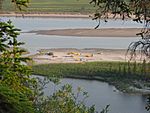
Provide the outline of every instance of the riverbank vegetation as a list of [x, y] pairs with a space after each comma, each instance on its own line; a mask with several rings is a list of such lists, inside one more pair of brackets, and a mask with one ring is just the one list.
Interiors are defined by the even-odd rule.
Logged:
[[[91, 5], [89, 4], [91, 0], [31, 0], [27, 8], [26, 7], [26, 12], [24, 12], [24, 13], [28, 12], [26, 13], [43, 13], [41, 14], [46, 13], [69, 13], [73, 14], [78, 13], [85, 14], [94, 13], [96, 9], [96, 7], [92, 7], [95, 5]], [[11, 11], [15, 12], [21, 12], [16, 10], [14, 4], [13, 6], [11, 2], [9, 1], [11, 0], [5, 0], [3, 1], [2, 10], [3, 14], [4, 12], [8, 12], [9, 13]], [[124, 1], [128, 1], [130, 0], [126, 0]]]
[[144, 60], [143, 63], [139, 63], [133, 62], [132, 63], [126, 62], [92, 62], [82, 63], [78, 63], [72, 64], [74, 63], [58, 64], [48, 64], [34, 65], [33, 68], [32, 66], [33, 74], [49, 76], [50, 77], [63, 77], [76, 78], [85, 79], [96, 80], [105, 81], [115, 86], [121, 91], [126, 92], [130, 92], [130, 93], [139, 91], [133, 89], [141, 89], [150, 85], [148, 82], [150, 81], [150, 63], [146, 63]]

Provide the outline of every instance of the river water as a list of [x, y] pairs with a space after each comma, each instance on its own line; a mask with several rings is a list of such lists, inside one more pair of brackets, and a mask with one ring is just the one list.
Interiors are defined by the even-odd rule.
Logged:
[[[75, 93], [76, 92], [78, 87], [79, 87], [84, 91], [88, 92], [89, 97], [86, 99], [85, 104], [88, 106], [95, 105], [96, 109], [97, 110], [99, 111], [107, 105], [110, 104], [109, 112], [107, 113], [147, 113], [146, 109], [145, 111], [146, 102], [146, 98], [142, 97], [144, 96], [133, 94], [127, 94], [119, 92], [114, 86], [110, 85], [107, 83], [94, 80], [85, 80], [65, 78], [60, 80], [61, 84], [57, 85], [56, 85], [52, 82], [51, 82], [47, 84], [45, 90], [44, 88], [45, 95], [52, 95], [53, 93], [54, 92], [60, 89], [63, 85], [67, 84], [71, 84], [73, 88], [73, 92]], [[79, 99], [84, 97], [80, 95], [79, 98]], [[43, 79], [44, 78], [40, 76], [40, 78], [41, 78]]]
[[[62, 79], [61, 81], [61, 85], [56, 86], [52, 83], [48, 84], [46, 89], [45, 90], [45, 94], [48, 95], [50, 94], [57, 89], [62, 85], [68, 83], [72, 85], [74, 90], [79, 86], [86, 90], [87, 91], [89, 95], [89, 97], [86, 102], [87, 105], [90, 105], [95, 104], [97, 110], [99, 110], [105, 106], [105, 105], [110, 104], [110, 112], [108, 113], [146, 113], [145, 107], [146, 101], [146, 99], [141, 95], [134, 95], [126, 94], [119, 92], [112, 86], [102, 82], [92, 80], [92, 81], [87, 80], [71, 79]], [[29, 50], [32, 54], [37, 52], [37, 50], [47, 48], [105, 48], [110, 49], [108, 48], [121, 49], [126, 49], [130, 42], [133, 41], [139, 40], [139, 38], [132, 37], [128, 38], [122, 37], [118, 38], [112, 37], [86, 37], [64, 36], [52, 36], [38, 35], [31, 33], [21, 33], [20, 37], [19, 35], [19, 40], [25, 42], [26, 44], [22, 47], [24, 47]], [[67, 19], [68, 18], [23, 18], [17, 17], [19, 18], [11, 17], [1, 17], [2, 21], [5, 21], [11, 19], [16, 27], [22, 29], [22, 32], [25, 32], [33, 30], [39, 30], [58, 29], [89, 28], [94, 28], [97, 24], [97, 22], [93, 21], [90, 19], [82, 19], [74, 18], [76, 19], [71, 18]], [[101, 28], [141, 28], [142, 26], [141, 24], [135, 23], [129, 20], [127, 21], [122, 22], [121, 20], [114, 21], [110, 19], [108, 23], [101, 22]]]
[[[20, 37], [19, 35], [19, 40], [24, 42], [27, 44], [23, 46], [23, 47], [27, 48], [32, 54], [37, 52], [37, 50], [45, 48], [80, 48], [104, 48], [111, 49], [109, 48], [118, 49], [126, 49], [128, 46], [130, 42], [139, 40], [139, 37], [135, 38], [135, 37], [126, 38], [126, 37], [115, 38], [115, 37], [87, 37], [67, 36], [60, 36], [48, 35], [50, 36], [42, 35], [38, 35], [31, 33], [21, 33]], [[58, 29], [63, 29], [84, 28], [94, 28], [97, 24], [97, 22], [90, 19], [86, 19], [74, 18], [76, 19], [71, 18], [67, 19], [68, 18], [23, 18], [17, 17], [19, 18], [10, 17], [8, 18], [4, 17], [1, 19], [5, 21], [11, 19], [15, 25], [17, 27], [23, 30], [21, 31], [24, 32], [35, 30], [39, 30]], [[103, 28], [141, 28], [142, 26], [142, 24], [136, 23], [131, 20], [126, 21], [116, 20], [109, 20], [108, 24], [102, 21], [100, 27]]]

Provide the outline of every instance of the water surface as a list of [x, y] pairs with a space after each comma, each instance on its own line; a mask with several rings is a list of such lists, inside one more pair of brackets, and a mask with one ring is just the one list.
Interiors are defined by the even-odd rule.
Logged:
[[[15, 25], [17, 27], [22, 29], [22, 31], [40, 30], [57, 29], [78, 28], [93, 28], [99, 23], [96, 21], [91, 20], [93, 19], [87, 18], [88, 19], [82, 18], [44, 18], [24, 17], [26, 18], [18, 17], [2, 17], [1, 19], [5, 21], [10, 19]], [[102, 19], [101, 23], [100, 28], [139, 28], [143, 27], [143, 25], [139, 23], [134, 22], [131, 20], [127, 20], [123, 21], [119, 19], [115, 20], [108, 20], [108, 21], [106, 24]]]
[[40, 49], [58, 48], [76, 48], [80, 49], [85, 48], [97, 48], [114, 49], [127, 49], [128, 46], [130, 42], [139, 40], [139, 38], [131, 37], [125, 38], [127, 37], [120, 37], [122, 38], [116, 37], [83, 37], [69, 36], [65, 36], [43, 35], [37, 35], [28, 33], [24, 33], [23, 35], [22, 33], [20, 37], [19, 35], [19, 40], [24, 42], [26, 43], [23, 47], [27, 48], [31, 53], [35, 53]]
[[[116, 90], [116, 89], [114, 86], [110, 85], [107, 83], [94, 80], [85, 80], [75, 79], [63, 78], [65, 79], [61, 79], [61, 83], [60, 85], [56, 85], [51, 82], [52, 83], [47, 84], [45, 91], [44, 89], [45, 95], [50, 95], [54, 92], [59, 89], [65, 84], [71, 84], [73, 88], [73, 91], [76, 92], [77, 88], [80, 87], [85, 91], [87, 91], [89, 96], [89, 97], [85, 102], [87, 106], [91, 106], [91, 105], [95, 104], [95, 106], [97, 110], [101, 110], [103, 108], [107, 105], [110, 104], [110, 111], [107, 113], [147, 113], [147, 111], [145, 109], [146, 103], [146, 99], [141, 95], [134, 95], [122, 93]], [[83, 98], [81, 95], [80, 98]]]
[[[31, 54], [36, 53], [38, 49], [57, 48], [94, 48], [121, 49], [126, 49], [128, 46], [130, 42], [134, 41], [139, 40], [139, 38], [131, 37], [126, 38], [126, 37], [88, 37], [68, 36], [60, 36], [48, 35], [50, 36], [42, 35], [38, 35], [31, 33], [23, 33], [19, 36], [19, 40], [24, 42], [27, 44], [23, 46], [31, 52]], [[90, 19], [74, 18], [26, 18], [28, 17], [24, 18], [18, 17], [19, 18], [11, 17], [2, 17], [2, 20], [7, 20], [11, 19], [15, 25], [16, 27], [21, 28], [23, 32], [34, 30], [39, 30], [58, 29], [66, 29], [72, 28], [70, 29], [77, 28], [93, 28], [96, 26], [97, 22]], [[108, 24], [102, 21], [100, 28], [141, 28], [143, 25], [132, 21], [132, 20], [123, 21], [121, 20], [109, 20]]]

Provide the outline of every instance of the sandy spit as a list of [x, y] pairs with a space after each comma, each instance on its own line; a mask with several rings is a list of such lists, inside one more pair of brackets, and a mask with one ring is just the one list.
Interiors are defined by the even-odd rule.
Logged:
[[139, 28], [104, 28], [100, 29], [63, 29], [49, 30], [45, 30], [31, 31], [27, 33], [34, 33], [42, 35], [51, 35], [66, 36], [73, 36], [88, 37], [137, 37], [137, 35], [135, 35], [141, 31], [141, 29]]

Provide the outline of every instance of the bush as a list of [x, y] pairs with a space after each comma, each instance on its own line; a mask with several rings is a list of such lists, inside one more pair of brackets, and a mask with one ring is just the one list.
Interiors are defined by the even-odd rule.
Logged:
[[0, 113], [34, 113], [34, 109], [33, 108], [31, 100], [30, 102], [29, 100], [26, 96], [20, 93], [15, 91], [15, 90], [10, 89], [8, 86], [0, 85]]

